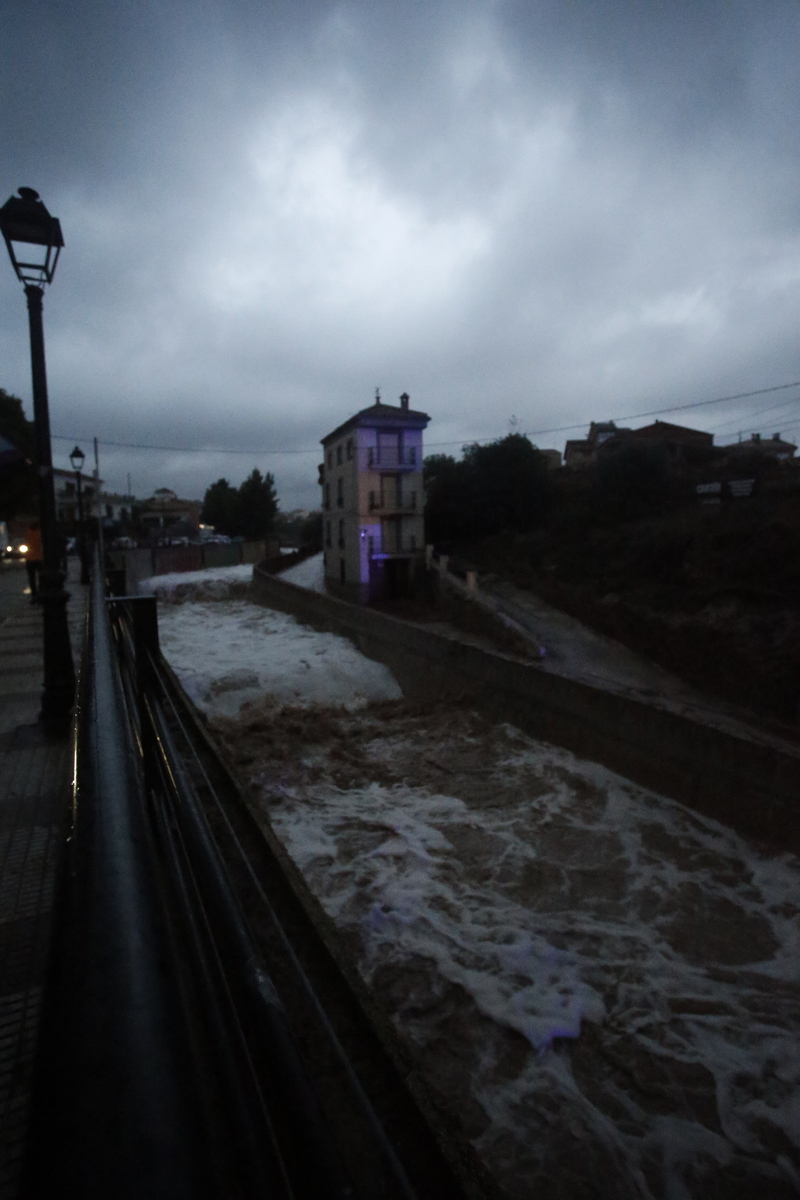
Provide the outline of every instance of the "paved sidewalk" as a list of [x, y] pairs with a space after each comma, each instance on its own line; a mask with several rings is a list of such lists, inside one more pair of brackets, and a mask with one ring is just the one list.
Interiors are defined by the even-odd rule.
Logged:
[[[11, 1200], [17, 1196], [36, 1036], [46, 964], [55, 872], [61, 845], [60, 831], [70, 796], [71, 762], [69, 737], [48, 737], [38, 722], [42, 682], [42, 613], [25, 598], [0, 624], [0, 1200]], [[71, 597], [68, 609], [73, 653], [77, 668], [80, 653], [86, 589], [72, 579], [68, 585]]]

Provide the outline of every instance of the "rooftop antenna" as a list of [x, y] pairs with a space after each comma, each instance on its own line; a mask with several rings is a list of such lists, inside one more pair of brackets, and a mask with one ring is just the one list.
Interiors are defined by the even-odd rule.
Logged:
[[381, 399], [379, 385], [375, 390], [375, 401], [376, 405], [379, 404]]

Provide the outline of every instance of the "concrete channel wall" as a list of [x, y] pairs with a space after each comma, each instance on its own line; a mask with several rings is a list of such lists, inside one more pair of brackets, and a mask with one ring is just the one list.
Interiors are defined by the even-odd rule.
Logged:
[[294, 585], [254, 568], [253, 599], [294, 616], [307, 624], [347, 636], [367, 656], [388, 665], [408, 698], [465, 698], [494, 720], [511, 722], [526, 732], [602, 764], [636, 782], [682, 802], [749, 835], [800, 853], [800, 750], [787, 743], [766, 744], [757, 732], [728, 732], [635, 700], [542, 671], [537, 665], [476, 647], [390, 616]]
[[126, 591], [130, 594], [135, 594], [138, 583], [143, 579], [162, 574], [190, 572], [206, 568], [222, 567], [261, 562], [266, 551], [264, 541], [247, 543], [235, 542], [224, 544], [213, 543], [173, 547], [151, 547], [126, 550], [110, 551], [108, 558], [125, 571]]

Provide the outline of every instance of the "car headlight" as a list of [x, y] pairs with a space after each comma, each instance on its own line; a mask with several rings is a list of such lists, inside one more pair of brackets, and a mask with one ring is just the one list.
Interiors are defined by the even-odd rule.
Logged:
[[13, 551], [13, 547], [11, 545], [7, 545], [6, 550], [7, 553], [11, 553]]
[[20, 552], [24, 554], [28, 553], [28, 546], [24, 544], [21, 544], [19, 548]]

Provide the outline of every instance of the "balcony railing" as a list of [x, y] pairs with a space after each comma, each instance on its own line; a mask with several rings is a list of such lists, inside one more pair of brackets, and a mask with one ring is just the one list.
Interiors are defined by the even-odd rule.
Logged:
[[419, 465], [416, 447], [407, 447], [400, 449], [393, 447], [368, 447], [367, 452], [367, 467], [382, 470], [413, 469]]
[[400, 513], [413, 512], [417, 511], [418, 507], [416, 496], [407, 498], [393, 499], [381, 498], [377, 497], [370, 497], [369, 510], [373, 512], [390, 513]]

